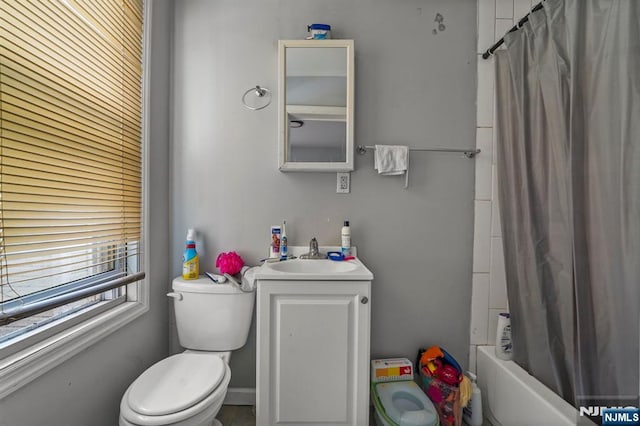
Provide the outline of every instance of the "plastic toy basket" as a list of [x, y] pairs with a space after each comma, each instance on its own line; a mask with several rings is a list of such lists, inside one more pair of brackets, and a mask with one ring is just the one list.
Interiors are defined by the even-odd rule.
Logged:
[[[460, 391], [458, 383], [453, 384], [447, 383], [437, 376], [437, 370], [435, 373], [425, 364], [420, 361], [421, 352], [418, 357], [418, 366], [420, 378], [420, 385], [422, 389], [432, 401], [439, 415], [441, 426], [462, 426], [462, 408], [460, 400]], [[462, 371], [459, 365], [444, 349], [440, 348], [444, 356], [441, 361], [456, 369], [459, 376], [461, 379]]]

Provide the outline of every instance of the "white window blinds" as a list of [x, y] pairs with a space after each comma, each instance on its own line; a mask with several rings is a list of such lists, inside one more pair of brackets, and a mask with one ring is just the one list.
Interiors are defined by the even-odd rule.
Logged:
[[85, 290], [109, 277], [120, 280], [113, 285], [140, 278], [137, 269], [141, 235], [142, 34], [143, 0], [13, 0], [0, 2], [0, 298], [5, 315], [9, 306], [24, 309], [28, 301], [42, 303], [41, 293], [48, 299], [78, 290], [78, 282]]

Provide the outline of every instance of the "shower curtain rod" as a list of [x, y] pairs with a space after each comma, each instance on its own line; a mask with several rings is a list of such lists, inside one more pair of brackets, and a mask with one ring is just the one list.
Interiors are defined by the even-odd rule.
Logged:
[[[531, 13], [535, 12], [543, 8], [542, 3], [546, 0], [542, 0], [542, 1], [532, 8], [532, 9], [529, 13], [519, 20], [517, 24], [510, 29], [507, 34], [511, 32], [515, 31], [521, 28], [523, 24], [527, 22]], [[482, 54], [482, 58], [486, 60], [494, 53], [494, 51], [504, 43], [504, 37], [499, 40]]]

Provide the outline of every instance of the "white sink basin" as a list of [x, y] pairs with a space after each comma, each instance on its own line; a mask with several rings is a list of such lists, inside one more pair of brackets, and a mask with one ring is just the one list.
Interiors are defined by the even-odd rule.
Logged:
[[277, 271], [290, 273], [329, 274], [342, 273], [352, 271], [358, 268], [357, 264], [350, 261], [343, 261], [321, 260], [315, 259], [317, 260], [291, 260], [274, 263], [268, 266]]
[[[259, 280], [285, 280], [308, 281], [334, 281], [373, 280], [373, 275], [356, 255], [354, 259], [346, 261], [336, 261], [325, 259], [294, 259], [271, 263], [265, 262], [261, 267], [257, 269], [254, 276]], [[308, 252], [308, 247], [296, 246], [290, 248], [290, 255], [299, 256]], [[340, 247], [321, 247], [320, 250], [323, 254], [329, 251], [339, 251]]]

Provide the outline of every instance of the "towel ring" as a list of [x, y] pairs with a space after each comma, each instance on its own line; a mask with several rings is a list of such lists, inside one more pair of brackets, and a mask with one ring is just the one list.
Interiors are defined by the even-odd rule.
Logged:
[[[272, 99], [271, 92], [268, 88], [262, 87], [258, 85], [249, 89], [243, 94], [242, 99], [242, 103], [247, 109], [255, 111], [265, 108], [270, 104]], [[251, 92], [256, 96], [258, 100], [263, 100], [265, 103], [261, 106], [252, 106], [247, 103], [247, 97]]]

